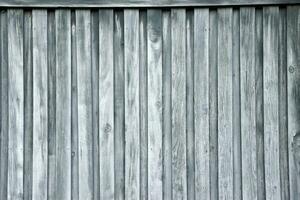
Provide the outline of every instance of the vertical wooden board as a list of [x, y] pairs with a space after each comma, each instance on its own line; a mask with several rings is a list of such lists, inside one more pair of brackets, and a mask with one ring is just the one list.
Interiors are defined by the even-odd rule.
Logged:
[[278, 7], [264, 7], [263, 12], [263, 40], [264, 44], [263, 51], [263, 75], [264, 107], [264, 144], [265, 166], [266, 199], [280, 199], [280, 182], [279, 159], [279, 130], [278, 101], [278, 30], [279, 11]]
[[295, 160], [296, 156], [298, 152], [294, 151], [292, 147], [297, 147], [298, 144], [297, 141], [299, 137], [300, 129], [300, 122], [299, 124], [300, 116], [300, 107], [299, 109], [300, 101], [300, 66], [299, 58], [300, 56], [300, 6], [289, 6], [287, 10], [287, 66], [288, 74], [287, 76], [288, 80], [287, 84], [288, 90], [288, 136], [289, 158], [289, 175], [290, 195], [290, 199], [297, 199], [300, 195], [300, 189], [299, 176], [296, 165], [300, 161]]
[[47, 86], [48, 90], [48, 147], [48, 183], [47, 181], [48, 187], [48, 197], [47, 195], [48, 200], [55, 200], [56, 177], [55, 173], [56, 169], [55, 163], [56, 159], [56, 132], [55, 128], [56, 120], [55, 121], [56, 113], [56, 64], [55, 66], [56, 61], [55, 48], [56, 48], [55, 35], [55, 11], [48, 11], [47, 16], [47, 26], [48, 24], [47, 33], [47, 57], [48, 69], [47, 73], [48, 77], [47, 76], [48, 84]]
[[59, 9], [55, 11], [56, 29], [56, 153], [56, 187], [55, 191], [57, 200], [71, 200], [71, 14], [70, 10]]
[[172, 199], [187, 199], [187, 190], [186, 147], [186, 31], [185, 33], [186, 25], [186, 9], [171, 9], [171, 43], [172, 77]]
[[148, 51], [148, 95], [148, 188], [149, 186], [148, 195], [148, 199], [158, 200], [162, 199], [162, 141], [162, 25], [162, 14], [161, 10], [156, 10], [148, 9], [147, 12], [147, 29]]
[[233, 74], [232, 61], [232, 8], [219, 8], [218, 11], [218, 164], [219, 194], [219, 199], [233, 199], [233, 144], [232, 108], [232, 78]]
[[218, 92], [217, 94], [218, 88], [217, 80], [218, 74], [217, 52], [218, 48], [218, 31], [217, 14], [217, 10], [210, 10], [209, 17], [209, 26], [210, 30], [209, 35], [209, 125], [210, 157], [209, 163], [210, 167], [210, 198], [213, 200], [217, 200], [218, 198], [218, 140], [218, 103], [218, 98], [217, 100]]
[[3, 113], [8, 113], [8, 46], [7, 17], [7, 11], [2, 11], [0, 14], [0, 74], [0, 91], [1, 91], [0, 95], [1, 101], [0, 99], [1, 104], [0, 128], [0, 136], [1, 138], [0, 149], [0, 199], [7, 200], [7, 181], [8, 159], [8, 115]]
[[139, 110], [140, 116], [139, 114], [140, 122], [140, 199], [144, 199], [147, 200], [148, 196], [148, 133], [147, 126], [148, 120], [148, 116], [147, 109], [148, 111], [147, 86], [147, 61], [148, 63], [147, 56], [147, 10], [140, 10], [139, 13], [139, 92]]
[[125, 155], [124, 146], [125, 148], [124, 134], [125, 130], [124, 123], [125, 118], [124, 117], [125, 110], [124, 103], [124, 42], [124, 16], [122, 11], [116, 11], [114, 15], [114, 76], [114, 109], [115, 113], [114, 117], [115, 143], [114, 155], [115, 161], [114, 160], [115, 178], [115, 199], [120, 200], [124, 200], [125, 196]]
[[256, 137], [257, 159], [257, 194], [258, 200], [265, 200], [265, 187], [264, 154], [264, 129], [263, 120], [264, 122], [263, 115], [263, 25], [262, 8], [256, 8], [255, 15], [255, 81], [255, 101], [256, 117], [255, 115], [256, 121]]
[[99, 87], [99, 139], [100, 161], [100, 199], [114, 199], [114, 113], [114, 92], [114, 82], [113, 77], [114, 73], [113, 69], [114, 65], [112, 57], [113, 59], [113, 10], [110, 9], [106, 10], [100, 10], [99, 19]]
[[162, 49], [163, 53], [162, 58], [162, 87], [163, 87], [162, 91], [163, 107], [162, 105], [163, 125], [162, 129], [163, 133], [163, 199], [172, 199], [172, 148], [171, 141], [172, 137], [171, 132], [172, 128], [172, 124], [171, 109], [172, 111], [171, 102], [171, 94], [172, 90], [171, 85], [172, 78], [171, 71], [171, 23], [170, 12], [171, 11], [167, 10], [162, 12]]
[[140, 198], [140, 133], [139, 112], [139, 11], [135, 9], [124, 9], [124, 48], [125, 70], [125, 199], [132, 199], [132, 200]]
[[8, 100], [9, 104], [8, 107], [9, 111], [8, 128], [8, 184], [7, 200], [19, 200], [23, 199], [23, 159], [24, 153], [23, 149], [24, 131], [24, 100], [23, 57], [23, 10], [17, 9], [9, 9], [8, 12], [8, 23], [7, 27], [8, 33], [8, 77], [9, 81], [8, 96], [9, 94]]
[[90, 23], [91, 17], [89, 10], [75, 10], [76, 18], [76, 57], [77, 73], [78, 109], [78, 151], [79, 155], [78, 160], [78, 165], [79, 199], [84, 200], [82, 199], [91, 200], [93, 197], [93, 166], [92, 149], [93, 151], [92, 142], [92, 80], [91, 57], [91, 27]]
[[186, 118], [186, 123], [187, 129], [186, 127], [187, 147], [187, 200], [191, 200], [195, 199], [195, 157], [194, 153], [195, 151], [194, 120], [194, 10], [188, 9], [186, 13], [186, 71], [186, 81], [187, 79], [186, 86], [186, 105], [187, 103], [186, 110], [187, 113]]
[[241, 78], [240, 80], [240, 84], [241, 112], [241, 136], [242, 158], [242, 183], [243, 199], [248, 200], [246, 199], [252, 200], [257, 199], [257, 174], [256, 143], [256, 129], [255, 106], [255, 7], [246, 7], [240, 9], [240, 74]]
[[33, 144], [32, 185], [32, 199], [47, 199], [47, 175], [48, 157], [46, 156], [48, 153], [48, 122], [47, 116], [48, 112], [47, 108], [48, 104], [47, 87], [47, 10], [33, 10], [32, 13], [32, 38], [33, 72]]
[[195, 195], [196, 199], [206, 200], [210, 200], [210, 188], [209, 147], [209, 78], [209, 9], [195, 9], [194, 18], [194, 113], [195, 147]]

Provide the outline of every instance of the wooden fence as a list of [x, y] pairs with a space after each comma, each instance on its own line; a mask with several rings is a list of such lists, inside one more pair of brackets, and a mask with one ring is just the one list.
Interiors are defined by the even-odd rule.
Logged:
[[297, 181], [300, 170], [297, 165], [300, 160], [300, 6], [258, 6], [252, 7], [144, 8], [83, 9], [3, 8], [0, 12], [0, 103], [1, 118], [0, 157], [0, 200], [36, 200], [147, 199], [252, 200], [296, 200], [300, 198], [300, 185]]

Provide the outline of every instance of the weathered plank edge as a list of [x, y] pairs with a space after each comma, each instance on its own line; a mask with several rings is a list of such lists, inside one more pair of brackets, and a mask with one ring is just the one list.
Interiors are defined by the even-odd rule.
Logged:
[[47, 7], [52, 8], [74, 8], [78, 7], [83, 8], [91, 8], [95, 7], [100, 8], [118, 8], [125, 7], [123, 8], [144, 7], [205, 7], [238, 6], [242, 6], [273, 5], [293, 5], [297, 4], [300, 5], [300, 0], [266, 0], [262, 1], [258, 0], [199, 0], [164, 0], [160, 1], [156, 0], [128, 0], [124, 1], [120, 0], [111, 0], [113, 1], [105, 0], [88, 0], [84, 1], [78, 0], [19, 0], [0, 0], [0, 7], [18, 7], [22, 8], [27, 7], [43, 8]]

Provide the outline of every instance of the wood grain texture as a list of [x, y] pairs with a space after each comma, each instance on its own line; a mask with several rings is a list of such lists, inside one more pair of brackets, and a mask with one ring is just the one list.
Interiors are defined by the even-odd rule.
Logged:
[[263, 31], [264, 47], [263, 51], [264, 55], [263, 60], [263, 68], [264, 110], [264, 144], [265, 166], [266, 199], [281, 199], [280, 194], [280, 182], [279, 159], [279, 134], [278, 97], [278, 33], [279, 7], [265, 7], [263, 10], [263, 25], [264, 29]]
[[32, 185], [32, 199], [36, 200], [41, 199], [47, 199], [47, 188], [48, 162], [47, 158], [48, 150], [48, 112], [47, 107], [48, 103], [47, 90], [47, 76], [48, 78], [47, 69], [47, 10], [34, 10], [32, 13], [32, 39], [33, 73], [33, 144]]
[[[241, 95], [240, 93], [241, 103], [241, 136], [242, 158], [242, 183], [243, 199], [257, 199], [257, 174], [256, 143], [256, 130], [255, 107], [255, 38], [255, 7], [248, 7], [246, 8], [241, 8], [240, 11], [240, 70], [241, 74], [240, 83], [241, 83], [240, 87]], [[251, 177], [247, 175], [252, 174]]]
[[100, 163], [100, 199], [114, 199], [114, 131], [114, 103], [113, 105], [114, 100], [113, 85], [114, 82], [113, 77], [114, 74], [113, 67], [113, 10], [100, 10], [99, 15], [99, 141]]
[[300, 19], [300, 7], [299, 6], [295, 7], [288, 7], [287, 10], [287, 68], [288, 72], [287, 77], [288, 83], [287, 81], [288, 109], [288, 136], [289, 158], [289, 175], [290, 195], [290, 199], [297, 199], [300, 195], [300, 191], [299, 174], [297, 174], [297, 162], [300, 162], [295, 159], [298, 152], [294, 152], [293, 147], [297, 142], [298, 137], [300, 132], [300, 122], [299, 124], [300, 116], [300, 111], [299, 107], [300, 99], [300, 93], [299, 89], [300, 81], [299, 59], [300, 53], [300, 48], [299, 44], [300, 38], [300, 27], [299, 23]]
[[55, 198], [58, 200], [71, 200], [71, 11], [64, 9], [66, 10], [56, 10], [55, 14], [56, 34], [56, 153], [56, 188], [55, 190], [56, 194]]
[[172, 72], [172, 199], [187, 199], [187, 174], [186, 151], [186, 39], [186, 32], [181, 30], [184, 30], [186, 26], [186, 13], [185, 9], [171, 9], [171, 50]]
[[17, 9], [10, 9], [7, 14], [8, 16], [7, 28], [8, 32], [8, 103], [9, 115], [8, 122], [8, 175], [7, 198], [9, 200], [19, 200], [23, 199], [23, 179], [24, 175], [23, 172], [24, 150], [23, 146], [24, 136], [24, 90], [23, 67], [23, 10]]
[[148, 137], [148, 199], [158, 200], [162, 199], [163, 190], [162, 183], [162, 116], [162, 25], [162, 14], [161, 10], [147, 10], [147, 24], [148, 22], [147, 30], [148, 62], [147, 71], [148, 79]]
[[125, 145], [125, 199], [130, 199], [134, 200], [140, 198], [140, 132], [139, 109], [140, 109], [139, 102], [139, 33], [139, 11], [135, 9], [124, 9], [124, 42], [125, 76]]
[[209, 76], [209, 9], [196, 9], [194, 19], [194, 112], [195, 150], [195, 199], [204, 200], [210, 200], [210, 187], [209, 146]]

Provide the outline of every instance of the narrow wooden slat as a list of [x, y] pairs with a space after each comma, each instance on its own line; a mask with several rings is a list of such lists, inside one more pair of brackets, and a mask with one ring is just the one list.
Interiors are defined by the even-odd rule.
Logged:
[[56, 186], [55, 191], [57, 200], [71, 200], [71, 12], [68, 10], [55, 10], [56, 30], [56, 97], [56, 164]]
[[32, 167], [33, 165], [32, 184], [32, 199], [36, 200], [41, 199], [47, 199], [47, 178], [48, 173], [47, 168], [48, 164], [48, 160], [46, 155], [48, 154], [48, 112], [47, 108], [48, 104], [47, 87], [47, 10], [33, 10], [32, 15], [32, 25], [33, 33], [32, 38], [32, 42], [33, 70], [33, 162]]
[[140, 133], [140, 199], [148, 199], [148, 132], [147, 128], [148, 126], [148, 113], [147, 82], [147, 61], [148, 63], [147, 56], [147, 10], [140, 10], [139, 13], [139, 92], [139, 103]]
[[0, 96], [1, 100], [0, 101], [1, 103], [0, 131], [1, 142], [0, 145], [0, 199], [7, 200], [7, 181], [8, 159], [8, 115], [4, 113], [8, 113], [8, 42], [7, 19], [7, 11], [2, 11], [0, 14], [0, 74], [0, 83], [1, 81], [0, 92], [1, 90]]
[[48, 78], [47, 76], [48, 83], [47, 87], [48, 87], [48, 141], [48, 196], [48, 200], [55, 200], [55, 192], [56, 186], [55, 175], [56, 165], [55, 167], [56, 155], [56, 133], [55, 126], [56, 122], [55, 118], [56, 114], [56, 60], [55, 48], [56, 50], [55, 35], [55, 11], [48, 11], [47, 22], [48, 27], [47, 30], [47, 52], [48, 72], [47, 70]]
[[186, 108], [187, 116], [186, 114], [187, 138], [187, 195], [187, 200], [191, 200], [195, 199], [195, 151], [194, 116], [194, 10], [188, 9], [186, 13], [186, 74], [186, 91], [187, 95], [186, 98], [187, 104]]
[[273, 199], [271, 200], [281, 199], [280, 194], [280, 181], [279, 158], [279, 134], [278, 91], [278, 30], [279, 11], [278, 7], [264, 7], [263, 12], [263, 40], [264, 44], [263, 51], [264, 58], [263, 59], [263, 85], [264, 97], [263, 95], [264, 103], [264, 144], [265, 166], [265, 175], [266, 199]]
[[115, 147], [114, 152], [115, 162], [114, 160], [115, 166], [115, 199], [124, 200], [125, 196], [125, 173], [124, 175], [125, 169], [125, 140], [124, 142], [125, 137], [124, 132], [125, 134], [124, 119], [125, 121], [124, 115], [125, 111], [124, 102], [124, 56], [124, 16], [122, 11], [115, 11], [114, 18], [114, 109], [115, 113], [114, 117], [115, 135]]
[[139, 11], [134, 9], [124, 9], [124, 49], [125, 71], [125, 140], [125, 199], [139, 199], [140, 195], [140, 134], [139, 111]]
[[217, 97], [218, 95], [217, 91], [218, 83], [217, 85], [218, 69], [217, 57], [218, 43], [218, 31], [217, 14], [217, 10], [211, 10], [209, 14], [209, 26], [210, 30], [209, 35], [209, 90], [209, 129], [210, 137], [209, 135], [210, 147], [210, 158], [209, 162], [210, 168], [210, 198], [213, 200], [217, 200], [218, 198], [218, 151], [218, 117], [217, 113], [218, 109], [217, 105], [218, 101]]
[[194, 118], [195, 142], [195, 195], [196, 199], [206, 200], [210, 200], [210, 183], [209, 152], [209, 82], [209, 9], [195, 9], [194, 18], [194, 87], [194, 112], [195, 120]]
[[162, 167], [162, 122], [162, 25], [162, 14], [161, 10], [150, 10], [150, 8], [147, 12], [147, 19], [148, 27], [147, 25], [148, 53], [148, 97], [148, 164], [148, 199], [158, 200], [162, 199]]
[[256, 123], [256, 136], [257, 158], [257, 190], [258, 200], [265, 200], [265, 182], [264, 159], [264, 141], [263, 108], [263, 25], [262, 8], [256, 8], [255, 15], [255, 27], [256, 31], [255, 32], [255, 81], [256, 79], [255, 86], [255, 96], [256, 117], [255, 115]]
[[300, 112], [299, 108], [300, 100], [300, 77], [300, 65], [299, 61], [300, 51], [300, 7], [298, 6], [296, 7], [288, 7], [287, 10], [287, 68], [288, 72], [287, 76], [288, 98], [288, 136], [289, 158], [289, 171], [290, 199], [297, 199], [300, 195], [300, 190], [299, 175], [297, 172], [296, 163], [299, 162], [295, 159], [297, 152], [293, 152], [293, 146], [297, 146], [297, 139], [299, 138], [300, 128], [300, 122], [299, 124], [300, 116]]
[[76, 54], [77, 76], [78, 102], [78, 150], [79, 156], [78, 161], [79, 199], [83, 200], [84, 199], [88, 200], [93, 198], [93, 163], [92, 152], [93, 148], [92, 143], [92, 82], [91, 55], [91, 27], [90, 23], [91, 17], [89, 10], [76, 10]]
[[114, 82], [113, 77], [114, 73], [113, 68], [114, 66], [113, 59], [113, 10], [100, 10], [99, 19], [99, 141], [100, 163], [100, 199], [114, 199], [114, 113], [114, 88], [113, 84]]
[[[256, 135], [255, 102], [255, 8], [252, 7], [240, 8], [240, 57], [241, 87], [241, 98], [241, 136], [242, 158], [242, 173], [243, 199], [248, 200], [257, 199], [257, 176], [256, 144]], [[251, 177], [247, 175], [252, 174]]]
[[23, 170], [24, 152], [23, 148], [24, 134], [24, 90], [23, 67], [23, 10], [17, 9], [10, 9], [8, 12], [7, 22], [8, 38], [8, 85], [9, 83], [8, 90], [8, 116], [8, 164], [8, 172], [7, 200], [19, 200], [23, 199]]
[[171, 85], [172, 78], [171, 71], [171, 17], [170, 11], [167, 10], [162, 13], [162, 48], [163, 53], [162, 58], [162, 63], [163, 67], [162, 72], [162, 94], [163, 104], [162, 108], [163, 122], [163, 128], [162, 126], [163, 132], [163, 199], [172, 199], [172, 146], [171, 141], [172, 137], [171, 133], [172, 125], [171, 108], [172, 110], [171, 103], [171, 94], [172, 90]]
[[233, 153], [232, 148], [233, 144], [232, 140], [233, 136], [232, 117], [232, 77], [233, 73], [232, 64], [232, 8], [222, 8], [218, 10], [218, 163], [219, 197], [221, 199], [233, 199]]
[[187, 185], [186, 142], [186, 31], [185, 33], [186, 25], [186, 13], [185, 9], [171, 9], [171, 45], [172, 75], [172, 199], [187, 199]]
[[23, 187], [24, 193], [24, 200], [32, 200], [32, 189], [33, 167], [33, 65], [32, 60], [33, 62], [32, 53], [33, 55], [32, 46], [32, 42], [33, 44], [32, 37], [32, 11], [26, 10], [24, 13], [24, 54], [24, 60], [23, 58], [24, 66], [24, 124], [24, 175], [23, 179], [24, 189]]

